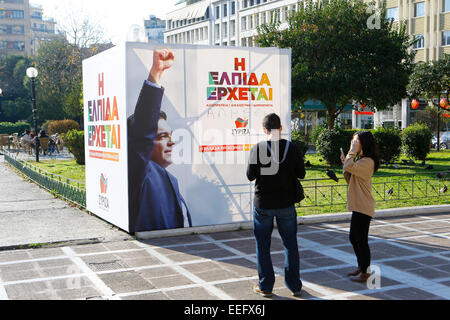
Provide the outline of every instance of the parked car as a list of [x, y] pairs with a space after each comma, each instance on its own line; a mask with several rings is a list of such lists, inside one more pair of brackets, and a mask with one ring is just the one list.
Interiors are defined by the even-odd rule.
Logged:
[[[445, 150], [449, 148], [450, 144], [450, 131], [445, 131], [447, 132], [442, 132], [440, 135], [440, 149], [441, 149]], [[432, 147], [436, 149], [436, 145], [437, 139], [435, 135], [432, 140]]]

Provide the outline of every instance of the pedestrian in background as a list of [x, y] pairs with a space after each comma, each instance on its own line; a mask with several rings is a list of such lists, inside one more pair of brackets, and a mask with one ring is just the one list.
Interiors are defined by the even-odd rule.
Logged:
[[350, 150], [346, 157], [342, 152], [341, 159], [343, 164], [345, 181], [349, 184], [348, 195], [348, 210], [352, 212], [352, 216], [350, 228], [350, 240], [357, 258], [358, 266], [357, 270], [348, 274], [352, 281], [361, 282], [366, 282], [370, 276], [369, 269], [371, 261], [371, 254], [368, 239], [369, 230], [371, 221], [375, 214], [375, 201], [372, 195], [372, 177], [378, 170], [380, 163], [376, 143], [374, 137], [370, 131], [361, 131], [354, 135], [351, 143]]
[[259, 283], [254, 286], [253, 291], [258, 294], [265, 297], [271, 297], [275, 281], [275, 276], [270, 253], [271, 241], [275, 217], [285, 252], [285, 283], [295, 296], [301, 296], [302, 282], [300, 278], [299, 257], [297, 237], [297, 215], [294, 204], [297, 202], [296, 181], [305, 177], [305, 172], [303, 156], [298, 148], [289, 141], [281, 139], [282, 126], [279, 116], [275, 114], [270, 114], [264, 118], [263, 125], [264, 132], [267, 136], [267, 141], [260, 142], [252, 148], [247, 172], [247, 176], [250, 181], [255, 181], [254, 216], [254, 233], [256, 241], [256, 252]]

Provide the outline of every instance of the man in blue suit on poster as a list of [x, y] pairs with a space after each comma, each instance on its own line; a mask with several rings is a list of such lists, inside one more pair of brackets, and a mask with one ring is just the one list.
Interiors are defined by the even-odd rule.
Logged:
[[159, 49], [154, 51], [153, 58], [153, 64], [148, 78], [142, 87], [134, 113], [128, 120], [128, 165], [130, 233], [137, 232], [192, 227], [191, 215], [180, 192], [177, 179], [165, 169], [172, 164], [172, 149], [175, 144], [172, 140], [172, 131], [167, 122], [167, 115], [161, 111], [161, 105], [165, 89], [160, 84], [161, 78], [165, 70], [171, 68], [175, 59], [172, 49]]

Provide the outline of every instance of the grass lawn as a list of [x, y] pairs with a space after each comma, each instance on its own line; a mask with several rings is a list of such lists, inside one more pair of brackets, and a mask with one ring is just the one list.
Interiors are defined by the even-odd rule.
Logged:
[[40, 168], [50, 173], [56, 174], [66, 178], [72, 179], [81, 182], [85, 183], [85, 166], [77, 164], [75, 160], [44, 160], [37, 163], [32, 161], [31, 164]]
[[[440, 181], [435, 178], [438, 172], [450, 171], [450, 150], [440, 151], [441, 152], [432, 151], [427, 158], [426, 165], [421, 167], [420, 163], [403, 165], [400, 159], [407, 159], [404, 155], [397, 161], [398, 169], [392, 165], [382, 165], [373, 180], [374, 188], [374, 196], [377, 202], [376, 209], [383, 209], [401, 207], [420, 206], [450, 203], [450, 191], [444, 194], [440, 192], [444, 185], [450, 186], [450, 172]], [[305, 155], [305, 162], [310, 161], [312, 167], [306, 168], [307, 175], [302, 183], [306, 194], [310, 196], [302, 202], [302, 207], [298, 208], [298, 214], [304, 215], [342, 212], [346, 212], [346, 198], [347, 186], [342, 173], [342, 166], [336, 167], [328, 166], [319, 154], [309, 155]], [[85, 182], [85, 165], [79, 165], [74, 161], [48, 160], [33, 164], [49, 172], [78, 181]], [[339, 183], [327, 178], [326, 169], [332, 169], [339, 179]], [[425, 167], [432, 164], [433, 169], [428, 171]], [[311, 179], [325, 179], [327, 180], [307, 181]], [[332, 197], [334, 205], [328, 205]], [[411, 173], [416, 175], [412, 181]], [[391, 175], [404, 175], [395, 177]], [[387, 193], [392, 188], [391, 194]]]

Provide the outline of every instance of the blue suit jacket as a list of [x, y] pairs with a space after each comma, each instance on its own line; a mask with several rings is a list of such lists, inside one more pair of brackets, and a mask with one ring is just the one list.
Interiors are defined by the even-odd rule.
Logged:
[[158, 164], [150, 160], [158, 128], [158, 124], [164, 89], [150, 86], [144, 82], [136, 107], [134, 115], [128, 119], [128, 166], [129, 198], [129, 228], [131, 233], [145, 231], [184, 228], [184, 220], [182, 210], [184, 204], [186, 209], [189, 226], [192, 227], [191, 215], [179, 190], [177, 179], [165, 169]]

